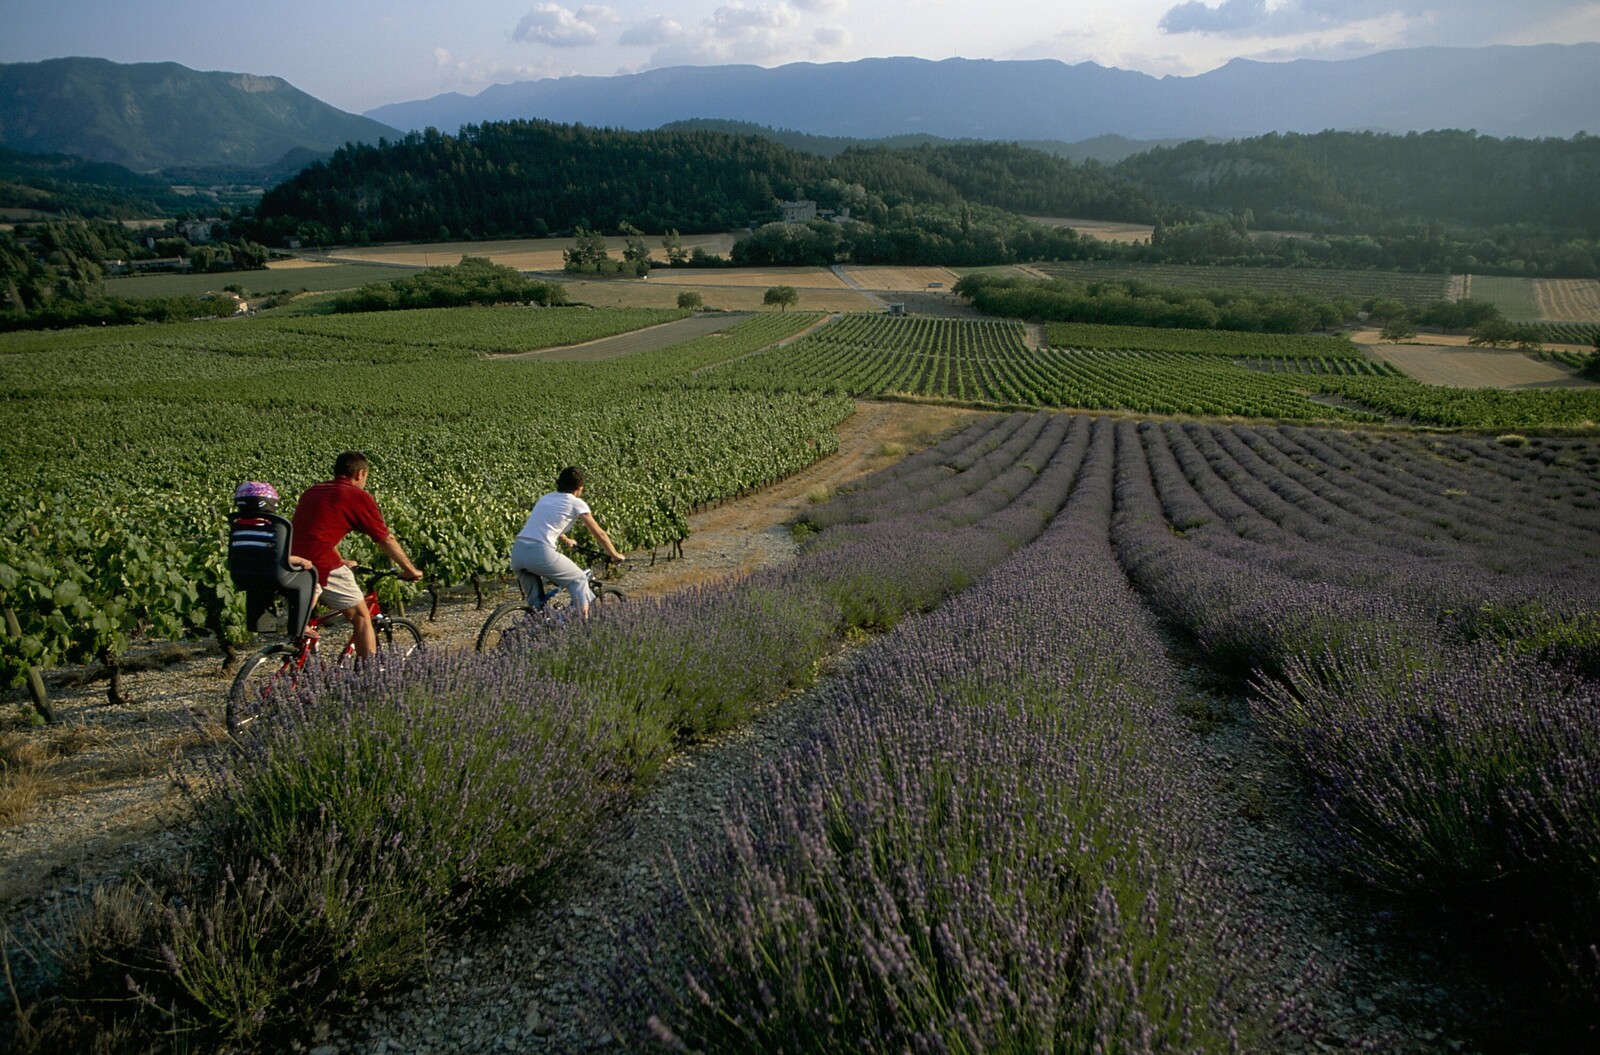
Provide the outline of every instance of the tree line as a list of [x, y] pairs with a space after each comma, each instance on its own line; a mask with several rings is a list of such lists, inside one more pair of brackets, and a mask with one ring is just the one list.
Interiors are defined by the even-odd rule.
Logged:
[[[1218, 144], [1197, 142], [1143, 152], [1114, 165], [1072, 161], [1013, 143], [956, 143], [852, 147], [829, 157], [803, 153], [766, 138], [701, 129], [635, 132], [529, 120], [466, 125], [454, 136], [431, 129], [377, 145], [350, 145], [266, 192], [246, 230], [268, 245], [290, 238], [312, 244], [520, 237], [589, 232], [705, 232], [758, 227], [743, 256], [752, 262], [785, 260], [983, 264], [1093, 256], [1157, 261], [1587, 277], [1600, 274], [1600, 202], [1589, 191], [1600, 178], [1600, 139], [1580, 134], [1570, 140], [1500, 140], [1471, 133], [1274, 135]], [[995, 217], [999, 213], [1152, 223], [1155, 236], [1139, 245], [1084, 244]], [[771, 231], [781, 200], [810, 199], [836, 223]], [[1296, 231], [1294, 237], [1260, 233], [1270, 227]]]
[[1301, 291], [1267, 291], [1245, 287], [1208, 289], [1164, 285], [1133, 278], [1085, 282], [1069, 279], [1035, 280], [1019, 276], [976, 273], [962, 277], [952, 289], [986, 315], [1048, 321], [1287, 334], [1332, 330], [1364, 317], [1383, 324], [1385, 339], [1401, 340], [1414, 335], [1418, 326], [1447, 330], [1471, 330], [1474, 344], [1513, 345], [1528, 339], [1525, 331], [1508, 322], [1493, 304], [1467, 299], [1412, 306], [1390, 297], [1373, 297], [1360, 301], [1345, 295], [1321, 296]]

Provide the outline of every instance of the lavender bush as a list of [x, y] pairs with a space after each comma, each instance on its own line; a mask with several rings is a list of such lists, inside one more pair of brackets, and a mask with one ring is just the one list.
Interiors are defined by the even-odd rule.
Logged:
[[1370, 641], [1288, 662], [1282, 682], [1264, 682], [1252, 709], [1265, 730], [1306, 769], [1345, 866], [1382, 888], [1450, 905], [1457, 914], [1526, 950], [1542, 948], [1557, 965], [1571, 996], [1589, 1015], [1600, 1013], [1600, 976], [1593, 950], [1600, 947], [1600, 697], [1600, 686], [1530, 657], [1486, 645], [1439, 648], [1410, 665], [1396, 666], [1388, 642]]
[[[660, 1011], [632, 1031], [678, 1051], [1230, 1051], [1260, 1041], [1273, 1030], [1274, 999], [1246, 985], [1245, 922], [1213, 870], [1218, 831], [1167, 702], [1177, 690], [1154, 626], [1117, 568], [1106, 541], [1111, 461], [1110, 429], [1102, 429], [1072, 503], [1040, 539], [939, 610], [904, 622], [836, 686], [811, 745], [773, 763], [726, 820], [727, 844], [685, 861], [672, 889], [680, 899], [676, 916], [638, 921], [617, 976], [652, 978]], [[1250, 951], [1271, 958], [1270, 939]]]

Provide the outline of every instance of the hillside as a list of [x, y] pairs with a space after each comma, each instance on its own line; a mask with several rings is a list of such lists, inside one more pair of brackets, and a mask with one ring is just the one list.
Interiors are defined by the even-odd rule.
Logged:
[[[660, 131], [713, 131], [741, 135], [754, 135], [770, 139], [796, 151], [832, 158], [849, 149], [903, 149], [920, 146], [972, 146], [992, 141], [976, 138], [955, 139], [927, 134], [909, 134], [870, 139], [841, 136], [821, 136], [785, 129], [776, 129], [752, 122], [710, 119], [694, 119], [671, 122], [661, 127]], [[1075, 142], [1047, 140], [1023, 140], [1017, 145], [1074, 162], [1095, 161], [1112, 164], [1138, 153], [1162, 146], [1178, 146], [1183, 140], [1138, 141], [1115, 135], [1105, 135]]]
[[670, 122], [706, 118], [751, 122], [821, 136], [868, 138], [923, 134], [956, 139], [1077, 141], [1109, 134], [1140, 140], [1244, 137], [1276, 132], [1369, 129], [1395, 133], [1465, 127], [1496, 136], [1568, 136], [1597, 127], [1594, 99], [1600, 98], [1600, 44], [1408, 49], [1343, 61], [1235, 62], [1196, 77], [1159, 77], [1082, 62], [883, 58], [824, 64], [797, 63], [769, 69], [753, 66], [672, 67], [609, 77], [576, 76], [494, 85], [471, 97], [454, 93], [376, 108], [366, 115], [398, 128], [454, 130], [464, 124], [530, 118], [632, 129], [656, 128]]
[[[1600, 177], [1600, 139], [1499, 140], [1474, 134], [1270, 136], [1228, 144], [1195, 143], [1138, 154], [1115, 166], [1077, 164], [1022, 146], [1001, 143], [925, 144], [905, 149], [853, 147], [829, 157], [799, 152], [765, 137], [710, 131], [629, 131], [517, 120], [465, 127], [460, 136], [414, 132], [382, 148], [349, 146], [269, 191], [260, 202], [255, 237], [270, 245], [292, 236], [313, 244], [538, 236], [584, 228], [615, 232], [626, 223], [651, 233], [728, 231], [779, 219], [776, 200], [810, 198], [823, 211], [848, 209], [850, 224], [793, 225], [760, 235], [760, 253], [742, 263], [824, 264], [845, 258], [856, 262], [970, 264], [1076, 258], [1083, 246], [1036, 241], [1008, 214], [1079, 217], [1159, 225], [1150, 252], [1163, 261], [1335, 266], [1435, 271], [1495, 268], [1583, 278], [1596, 273], [1597, 209], [1589, 190]], [[1312, 228], [1322, 238], [1255, 242], [1247, 232], [1274, 222], [1291, 229]]]
[[94, 58], [62, 58], [33, 63], [0, 64], [0, 145], [32, 153], [74, 155], [94, 161], [111, 162], [142, 173], [173, 168], [263, 169], [277, 165], [286, 155], [297, 154], [301, 163], [351, 142], [374, 142], [396, 131], [374, 120], [346, 113], [319, 101], [278, 78], [241, 73], [198, 72], [174, 63], [121, 64]]

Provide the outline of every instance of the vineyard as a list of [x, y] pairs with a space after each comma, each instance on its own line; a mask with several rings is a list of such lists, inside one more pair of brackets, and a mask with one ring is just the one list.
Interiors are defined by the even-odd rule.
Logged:
[[1579, 344], [1593, 347], [1600, 338], [1600, 322], [1535, 322], [1522, 324], [1522, 328], [1531, 331], [1538, 342], [1549, 343]]
[[[1600, 940], [1600, 732], [1594, 720], [1600, 660], [1600, 457], [1591, 441], [1486, 439], [1282, 425], [1158, 422], [1037, 412], [991, 415], [813, 508], [799, 559], [738, 581], [620, 608], [488, 656], [442, 651], [322, 689], [301, 714], [285, 714], [229, 762], [225, 808], [202, 854], [224, 877], [165, 878], [130, 900], [115, 930], [85, 939], [160, 1000], [150, 1028], [249, 1044], [366, 988], [394, 985], [455, 927], [516, 897], [559, 897], [544, 879], [588, 845], [683, 742], [746, 724], [757, 707], [809, 683], [839, 640], [874, 633], [844, 673], [822, 684], [817, 726], [738, 787], [720, 839], [659, 871], [660, 909], [617, 923], [613, 968], [591, 982], [622, 1047], [743, 1053], [806, 1037], [808, 1051], [1097, 1050], [1220, 1052], [1384, 1048], [1399, 1023], [1370, 1011], [1363, 1036], [1328, 1036], [1316, 1011], [1335, 977], [1303, 973], [1274, 908], [1252, 895], [1249, 825], [1234, 813], [1190, 719], [1197, 675], [1231, 685], [1316, 809], [1304, 868], [1329, 863], [1373, 892], [1366, 941], [1394, 941], [1413, 909], [1450, 938], [1429, 942], [1434, 959], [1482, 948], [1501, 968], [1487, 976], [1494, 1012], [1521, 1050], [1562, 1051], [1597, 1019], [1600, 976], [1589, 950]], [[263, 995], [242, 1010], [227, 998], [244, 980]], [[226, 961], [227, 972], [183, 970], [183, 963]]]
[[1050, 323], [1048, 349], [1028, 348], [1021, 323], [851, 315], [783, 348], [771, 349], [673, 384], [760, 392], [838, 393], [859, 397], [914, 397], [1000, 408], [1042, 407], [1129, 411], [1142, 414], [1251, 417], [1301, 421], [1400, 422], [1448, 427], [1509, 428], [1588, 426], [1600, 421], [1600, 390], [1577, 389], [1541, 391], [1453, 390], [1420, 384], [1368, 356], [1345, 338]]
[[0, 460], [0, 606], [16, 611], [22, 633], [6, 636], [0, 656], [9, 683], [22, 667], [95, 659], [113, 666], [133, 641], [212, 634], [229, 641], [242, 636], [241, 607], [226, 577], [223, 516], [239, 480], [268, 479], [288, 498], [327, 475], [339, 449], [363, 449], [372, 455], [375, 490], [391, 526], [437, 587], [505, 573], [511, 539], [527, 508], [566, 463], [584, 463], [591, 471], [590, 499], [625, 547], [648, 550], [683, 540], [689, 510], [794, 472], [834, 448], [834, 426], [853, 410], [849, 400], [819, 395], [731, 396], [715, 392], [668, 392], [659, 382], [774, 343], [816, 320], [803, 314], [760, 315], [721, 335], [597, 365], [488, 361], [487, 354], [580, 342], [679, 317], [681, 312], [542, 309], [444, 310], [18, 335], [0, 341], [0, 380], [9, 445]]
[[1208, 288], [1244, 287], [1274, 293], [1306, 293], [1322, 299], [1345, 296], [1360, 302], [1376, 297], [1395, 297], [1410, 306], [1422, 306], [1450, 298], [1450, 275], [1304, 268], [1237, 267], [1220, 265], [1130, 264], [1107, 260], [1039, 263], [1033, 268], [1048, 277], [1082, 282], [1139, 280], [1169, 286]]

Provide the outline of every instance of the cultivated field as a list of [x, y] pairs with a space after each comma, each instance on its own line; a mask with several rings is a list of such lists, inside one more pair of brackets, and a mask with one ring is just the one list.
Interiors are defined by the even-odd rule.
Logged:
[[700, 292], [705, 308], [716, 311], [752, 312], [781, 310], [763, 304], [764, 290], [778, 284], [794, 285], [800, 298], [794, 310], [838, 313], [880, 310], [867, 295], [841, 285], [802, 286], [789, 279], [807, 280], [815, 271], [799, 276], [780, 269], [755, 272], [719, 269], [655, 272], [646, 280], [626, 278], [607, 279], [559, 278], [571, 301], [601, 307], [674, 307], [681, 292]]
[[1067, 227], [1083, 234], [1092, 236], [1103, 241], [1129, 243], [1151, 240], [1154, 228], [1149, 225], [1071, 218], [1029, 216], [1029, 220], [1046, 226]]
[[1502, 276], [1466, 275], [1465, 295], [1494, 304], [1508, 319], [1518, 322], [1557, 322], [1600, 323], [1600, 279], [1551, 279]]
[[1532, 283], [1541, 318], [1548, 321], [1600, 322], [1600, 279], [1533, 279]]
[[272, 262], [266, 270], [259, 270], [205, 274], [161, 274], [107, 278], [104, 288], [109, 296], [135, 299], [139, 298], [198, 295], [234, 284], [242, 287], [248, 296], [261, 297], [282, 291], [323, 293], [355, 289], [370, 283], [391, 281], [403, 272], [393, 267], [342, 264], [294, 259]]
[[[1442, 388], [1403, 377], [1345, 338], [1054, 324], [1041, 348], [1019, 321], [819, 315], [807, 298], [860, 293], [802, 288], [799, 310], [729, 318], [637, 309], [440, 309], [0, 336], [0, 601], [24, 626], [0, 639], [7, 676], [29, 664], [116, 668], [134, 648], [244, 639], [219, 517], [238, 479], [268, 479], [295, 495], [345, 446], [370, 449], [380, 505], [435, 587], [466, 592], [505, 574], [509, 538], [560, 465], [586, 463], [599, 519], [643, 563], [690, 536], [692, 514], [779, 481], [816, 488], [780, 563], [716, 556], [746, 573], [536, 629], [483, 656], [445, 640], [360, 672], [305, 673], [265, 720], [187, 785], [214, 809], [157, 868], [126, 858], [134, 883], [90, 874], [51, 902], [58, 988], [11, 1006], [58, 1033], [18, 1033], [34, 1052], [104, 1048], [112, 1028], [184, 1050], [319, 1047], [328, 1051], [512, 1049], [537, 1053], [677, 1049], [871, 1051], [1566, 1052], [1600, 1021], [1593, 947], [1600, 941], [1600, 733], [1594, 720], [1600, 657], [1600, 394]], [[884, 471], [833, 490], [800, 474], [835, 453], [858, 394], [930, 403], [962, 428], [901, 459], [913, 430], [883, 434]], [[32, 808], [12, 777], [71, 739], [30, 725], [21, 693], [0, 736], [3, 817]], [[677, 799], [659, 793], [728, 751], [744, 756]], [[587, 281], [583, 289], [683, 290], [654, 279]], [[749, 296], [801, 272], [747, 272]], [[7, 927], [8, 970], [31, 938]], [[785, 732], [763, 716], [799, 712]]]
[[954, 271], [940, 267], [911, 267], [853, 266], [847, 265], [840, 268], [850, 281], [862, 288], [875, 291], [902, 292], [924, 292], [930, 289], [942, 289], [948, 292], [961, 277]]
[[1426, 384], [1463, 388], [1504, 388], [1508, 389], [1563, 388], [1596, 389], [1600, 384], [1576, 377], [1571, 370], [1533, 357], [1521, 351], [1412, 343], [1394, 344], [1375, 342], [1368, 346], [1373, 354], [1394, 365], [1410, 376]]
[[[416, 267], [456, 264], [462, 256], [486, 257], [492, 261], [522, 271], [561, 272], [564, 262], [562, 254], [575, 243], [571, 238], [540, 239], [404, 244], [364, 248], [338, 247], [327, 250], [327, 258], [348, 261], [393, 264]], [[688, 252], [699, 246], [712, 255], [725, 256], [730, 252], [736, 236], [732, 234], [684, 235], [681, 243]], [[605, 242], [613, 258], [620, 258], [628, 239], [610, 236]], [[665, 259], [659, 237], [646, 237], [657, 259]]]

